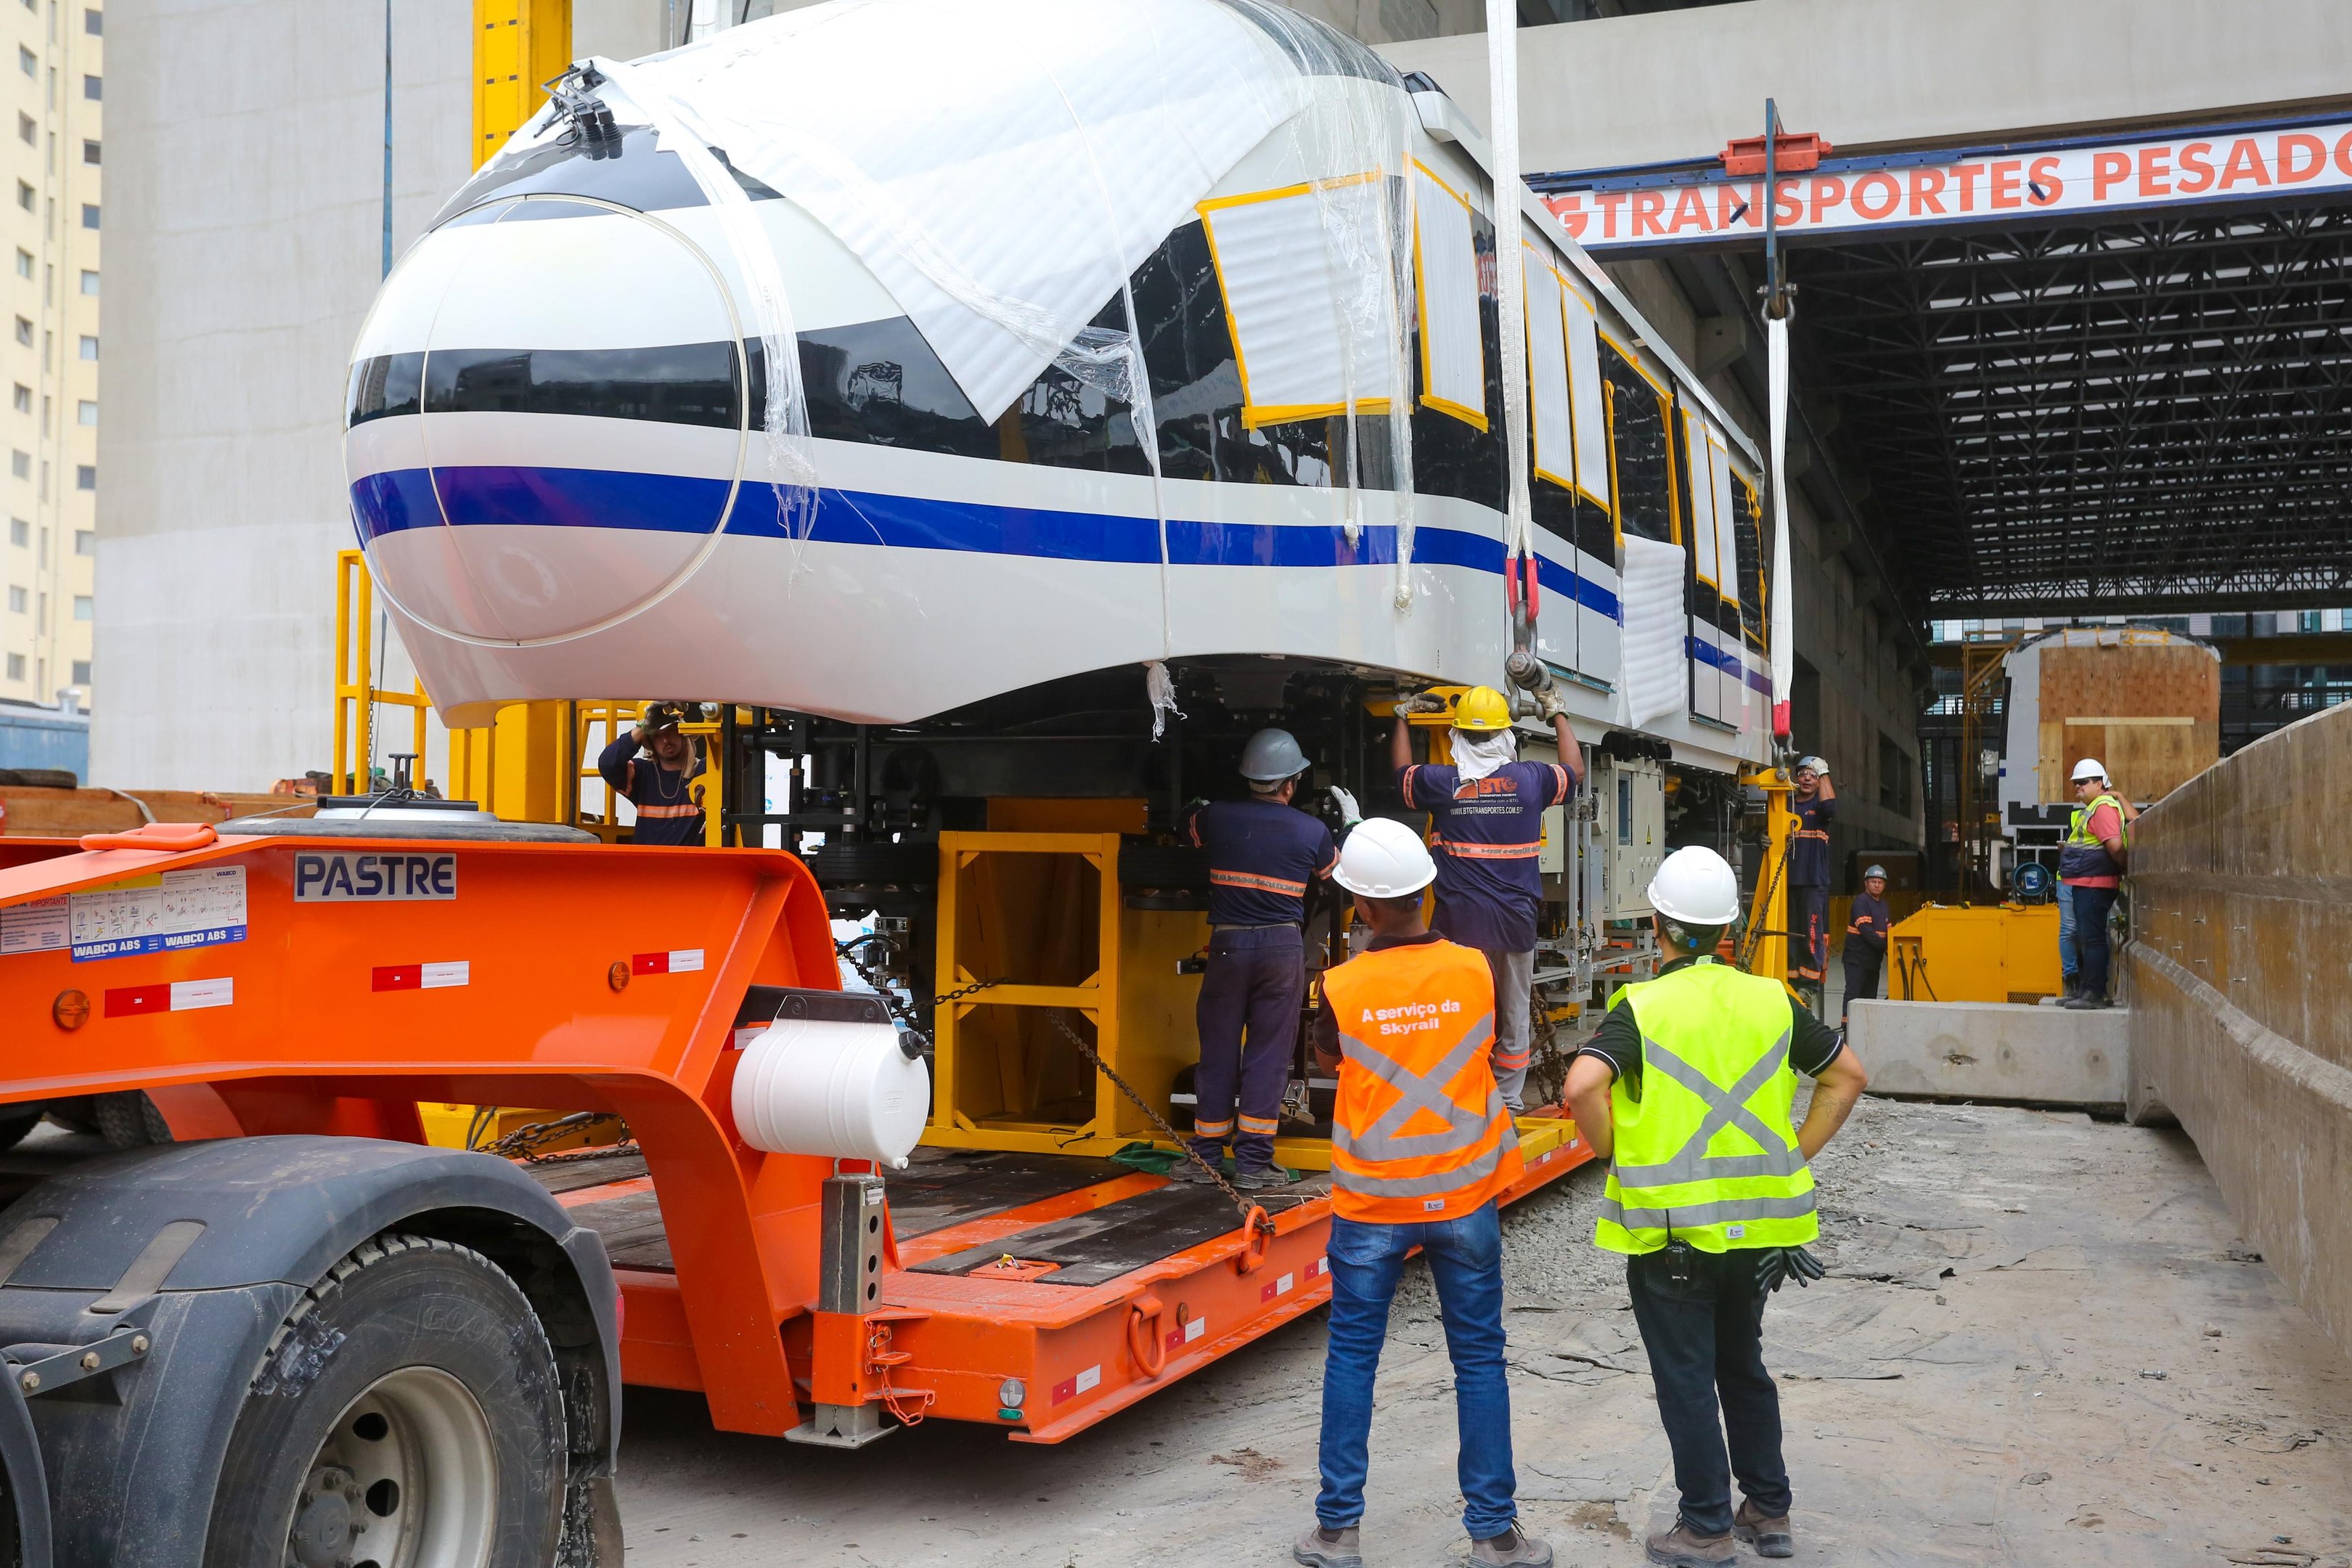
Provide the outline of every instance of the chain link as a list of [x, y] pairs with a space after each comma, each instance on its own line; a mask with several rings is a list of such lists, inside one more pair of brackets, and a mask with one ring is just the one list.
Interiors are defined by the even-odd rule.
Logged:
[[[1046, 1011], [1049, 1020], [1080, 1054], [1148, 1117], [1185, 1158], [1200, 1167], [1248, 1222], [1254, 1215], [1264, 1231], [1272, 1232], [1272, 1221], [1265, 1217], [1263, 1208], [1233, 1186], [1217, 1166], [1207, 1160], [1090, 1046], [1066, 1020], [1058, 1008]], [[837, 943], [837, 952], [927, 1045], [933, 1044], [929, 1033], [916, 1023], [913, 1007], [901, 1002], [857, 955], [855, 950], [887, 939], [873, 934], [863, 934]], [[934, 1009], [1006, 983], [1000, 978], [978, 981], [932, 997], [930, 1005]]]
[[1112, 1068], [1097, 1053], [1065, 1019], [1062, 1009], [1054, 1009], [1047, 1015], [1055, 1027], [1090, 1064], [1132, 1101], [1173, 1144], [1182, 1156], [1199, 1166], [1242, 1214], [1246, 1223], [1255, 1214], [1260, 1226], [1270, 1233], [1273, 1222], [1264, 1216], [1263, 1209], [1231, 1184], [1216, 1163], [1212, 1163]]
[[[850, 963], [887, 1007], [929, 1047], [936, 1047], [931, 1033], [918, 1022], [916, 1006], [900, 1001], [892, 987], [856, 955], [858, 948], [878, 942], [888, 946], [890, 939], [873, 933], [864, 933], [836, 943], [837, 956]], [[1003, 977], [979, 981], [933, 996], [928, 1005], [931, 1010], [1007, 983]]]
[[582, 1110], [550, 1121], [529, 1123], [517, 1128], [478, 1151], [503, 1158], [520, 1159], [531, 1163], [561, 1163], [568, 1160], [604, 1157], [618, 1153], [637, 1152], [634, 1140], [625, 1140], [616, 1145], [593, 1147], [565, 1154], [547, 1155], [537, 1152], [544, 1146], [600, 1121], [616, 1120], [604, 1112]]

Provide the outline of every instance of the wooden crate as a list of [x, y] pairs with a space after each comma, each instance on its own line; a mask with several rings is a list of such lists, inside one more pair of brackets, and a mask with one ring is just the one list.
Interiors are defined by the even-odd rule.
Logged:
[[2125, 643], [2118, 646], [2045, 646], [2041, 649], [2037, 786], [2040, 799], [2054, 803], [2072, 799], [2071, 773], [2085, 756], [2101, 760], [2112, 784], [2136, 802], [2151, 803], [2219, 761], [2220, 665], [2210, 648], [2192, 643]]

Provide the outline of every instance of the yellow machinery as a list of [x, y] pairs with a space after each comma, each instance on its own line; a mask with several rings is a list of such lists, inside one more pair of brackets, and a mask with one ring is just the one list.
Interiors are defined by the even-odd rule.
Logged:
[[1742, 782], [1763, 792], [1768, 805], [1763, 860], [1755, 879], [1746, 936], [1740, 954], [1741, 966], [1750, 973], [1787, 982], [1789, 937], [1787, 867], [1790, 847], [1801, 820], [1789, 806], [1795, 786], [1787, 768], [1774, 768], [1749, 774]]
[[2054, 904], [1927, 906], [1895, 925], [1890, 935], [1888, 996], [1896, 1000], [2031, 1003], [2060, 993], [2062, 982], [2058, 945], [2059, 911]]

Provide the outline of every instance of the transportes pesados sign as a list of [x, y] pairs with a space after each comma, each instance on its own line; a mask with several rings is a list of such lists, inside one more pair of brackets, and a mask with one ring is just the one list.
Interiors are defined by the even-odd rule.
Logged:
[[[2205, 203], [2297, 200], [2352, 193], [2352, 120], [2176, 133], [2155, 139], [2038, 143], [1979, 152], [1824, 160], [1818, 169], [1776, 180], [1777, 224], [1788, 237], [2002, 222], [2071, 214], [2094, 218], [2128, 211]], [[1562, 174], [1530, 178], [1571, 236], [1590, 250], [1758, 242], [1763, 234], [1763, 180], [1687, 170], [1600, 178]]]

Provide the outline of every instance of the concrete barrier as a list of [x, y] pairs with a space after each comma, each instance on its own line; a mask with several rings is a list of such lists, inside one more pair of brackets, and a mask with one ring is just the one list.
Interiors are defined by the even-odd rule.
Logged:
[[2121, 1113], [2126, 1098], [2126, 1018], [2124, 1011], [2068, 1011], [2057, 1007], [1978, 1002], [1951, 1003], [1856, 1000], [1849, 1011], [1849, 1042], [1871, 1076], [1871, 1092], [1895, 1096], [2065, 1105]]
[[2130, 1101], [2136, 1110], [2168, 1110], [2193, 1138], [2239, 1223], [2296, 1298], [2348, 1352], [2352, 1346], [2352, 836], [2343, 825], [2352, 789], [2352, 708], [2333, 708], [2265, 737], [2175, 791], [2135, 823], [2128, 884], [2132, 935], [2120, 958], [2131, 1013]]

